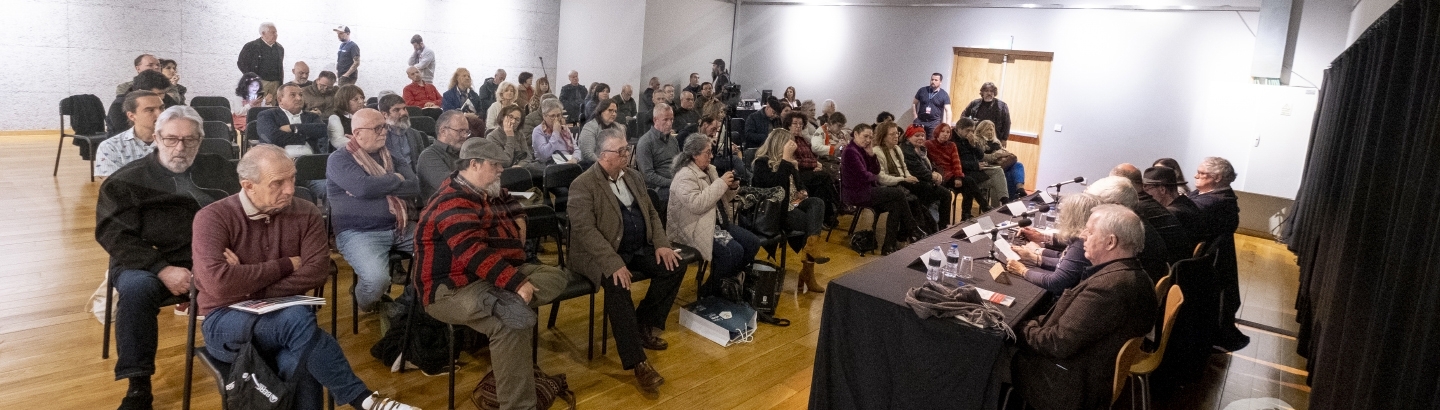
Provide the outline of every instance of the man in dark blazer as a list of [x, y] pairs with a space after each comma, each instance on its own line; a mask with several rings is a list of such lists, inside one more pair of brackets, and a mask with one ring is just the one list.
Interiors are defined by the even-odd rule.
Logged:
[[746, 148], [751, 148], [758, 147], [764, 144], [775, 121], [779, 119], [782, 109], [782, 105], [778, 100], [772, 97], [761, 109], [749, 115], [745, 120], [744, 130], [742, 144]]
[[[630, 149], [623, 133], [617, 129], [602, 130], [597, 139], [597, 162], [569, 186], [568, 212], [573, 236], [570, 249], [573, 270], [604, 289], [606, 307], [616, 339], [616, 346], [625, 369], [633, 369], [641, 390], [655, 393], [665, 379], [647, 362], [644, 350], [665, 350], [669, 345], [659, 337], [680, 286], [686, 268], [668, 240], [658, 212], [650, 201], [641, 171], [629, 167]], [[646, 295], [637, 308], [631, 297], [631, 282], [647, 277], [651, 279]]]
[[1128, 340], [1143, 336], [1152, 328], [1158, 307], [1153, 291], [1153, 283], [1135, 257], [1144, 246], [1144, 229], [1140, 218], [1123, 205], [1108, 204], [1095, 207], [1081, 234], [1085, 240], [1085, 256], [1092, 264], [1091, 275], [1061, 296], [1048, 314], [1025, 322], [1015, 332], [1021, 347], [1012, 364], [1012, 381], [1028, 404], [1038, 409], [1084, 409], [1107, 408], [1110, 404], [1116, 355]]
[[300, 156], [331, 151], [328, 143], [325, 125], [317, 114], [304, 110], [304, 101], [301, 87], [294, 84], [285, 84], [279, 88], [279, 107], [259, 112], [256, 126], [261, 142], [282, 147], [286, 150], [288, 156], [292, 158]]
[[1204, 240], [1219, 239], [1216, 243], [1218, 253], [1215, 265], [1215, 283], [1221, 294], [1220, 324], [1215, 334], [1214, 346], [1222, 351], [1233, 352], [1242, 349], [1249, 344], [1249, 338], [1236, 328], [1234, 321], [1241, 304], [1238, 286], [1238, 267], [1234, 239], [1234, 235], [1239, 223], [1239, 208], [1236, 194], [1230, 185], [1238, 177], [1229, 161], [1219, 157], [1207, 157], [1200, 164], [1194, 176], [1196, 189], [1187, 195], [1198, 209], [1205, 228], [1196, 233]]

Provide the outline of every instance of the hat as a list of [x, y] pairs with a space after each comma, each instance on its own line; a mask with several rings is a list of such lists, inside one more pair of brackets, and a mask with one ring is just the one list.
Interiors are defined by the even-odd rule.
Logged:
[[1179, 180], [1177, 172], [1170, 168], [1161, 166], [1157, 166], [1146, 169], [1143, 173], [1142, 183], [1149, 185], [1177, 186], [1183, 184], [1183, 182], [1176, 182]]
[[712, 64], [721, 67], [719, 68], [723, 68], [725, 67], [725, 63], [723, 59], [716, 58], [712, 63]]
[[906, 139], [907, 139], [916, 134], [924, 135], [925, 131], [924, 127], [917, 124], [912, 124], [906, 129], [904, 134]]
[[414, 34], [416, 35], [413, 35], [410, 41], [410, 43], [414, 44], [415, 43], [422, 43], [423, 41], [422, 37], [418, 34]]
[[470, 138], [463, 143], [460, 150], [459, 159], [478, 159], [496, 162], [503, 164], [509, 164], [511, 160], [511, 156], [498, 144], [485, 138]]
[[350, 33], [350, 29], [345, 25], [341, 25], [334, 29], [334, 31], [339, 32], [343, 32], [348, 34]]

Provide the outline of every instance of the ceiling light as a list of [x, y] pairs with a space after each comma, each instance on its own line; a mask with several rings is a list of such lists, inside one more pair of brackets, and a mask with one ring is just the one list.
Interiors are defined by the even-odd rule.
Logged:
[[1031, 3], [1027, 3], [1025, 4], [1021, 4], [1020, 7], [1027, 8], [1035, 8], [1039, 6], [1036, 4]]

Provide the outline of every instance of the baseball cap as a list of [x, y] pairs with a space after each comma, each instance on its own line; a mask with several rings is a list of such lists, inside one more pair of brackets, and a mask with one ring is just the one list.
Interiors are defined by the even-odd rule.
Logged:
[[341, 25], [334, 29], [334, 31], [339, 32], [350, 33], [350, 29], [345, 25]]

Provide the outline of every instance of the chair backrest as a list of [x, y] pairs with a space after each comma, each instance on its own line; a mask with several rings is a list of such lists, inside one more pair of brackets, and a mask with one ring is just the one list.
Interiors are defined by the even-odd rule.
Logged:
[[1115, 402], [1123, 390], [1127, 380], [1131, 374], [1131, 367], [1145, 354], [1141, 348], [1144, 340], [1144, 337], [1137, 337], [1129, 340], [1125, 343], [1117, 354], [1114, 370], [1111, 405]]
[[1168, 340], [1173, 329], [1177, 314], [1184, 301], [1184, 295], [1180, 286], [1172, 286], [1168, 289], [1162, 327], [1158, 336], [1158, 346], [1154, 352], [1131, 365], [1129, 372], [1133, 374], [1148, 374], [1158, 369], [1165, 354], [1168, 344]]
[[411, 128], [424, 133], [431, 137], [435, 137], [438, 136], [437, 131], [437, 125], [435, 120], [430, 117], [421, 115], [416, 117], [412, 115], [410, 119]]
[[409, 116], [412, 120], [417, 117], [423, 116], [422, 110], [418, 107], [410, 106], [405, 106]]
[[626, 133], [627, 141], [634, 143], [642, 134], [642, 130], [639, 129], [639, 124], [637, 118], [631, 118], [626, 121]]
[[219, 96], [198, 96], [191, 99], [190, 104], [193, 107], [224, 107], [228, 112], [231, 107], [229, 99], [228, 98]]
[[83, 94], [66, 97], [59, 102], [59, 109], [62, 119], [62, 133], [64, 128], [64, 116], [71, 116], [70, 125], [75, 135], [92, 135], [106, 133], [105, 124], [107, 113], [105, 106], [99, 98], [92, 94]]
[[1156, 302], [1162, 305], [1165, 303], [1167, 292], [1174, 282], [1173, 272], [1175, 271], [1175, 267], [1172, 265], [1170, 273], [1164, 276], [1157, 281], [1155, 286]]
[[[564, 163], [551, 165], [546, 168], [543, 177], [544, 188], [547, 199], [552, 196], [554, 197], [553, 201], [547, 201], [547, 203], [554, 207], [557, 211], [564, 212], [566, 204], [568, 200], [568, 188], [581, 173], [583, 169], [577, 164]], [[557, 188], [567, 188], [562, 190]]]
[[298, 185], [294, 189], [294, 197], [296, 198], [303, 199], [312, 203], [312, 204], [317, 203], [317, 199], [313, 193], [307, 187]]
[[260, 107], [252, 107], [248, 109], [247, 114], [245, 121], [249, 122], [253, 122], [257, 120], [259, 113], [267, 110], [276, 108], [277, 107], [265, 106]]
[[543, 205], [525, 207], [526, 219], [526, 238], [537, 238], [548, 237], [561, 238], [562, 233], [559, 223], [559, 218], [556, 217], [556, 211], [551, 207]]
[[295, 160], [296, 171], [295, 180], [300, 181], [321, 180], [326, 179], [326, 172], [329, 154], [312, 154], [298, 157]]
[[533, 175], [525, 168], [512, 168], [505, 168], [501, 175], [501, 183], [503, 187], [512, 192], [527, 191], [533, 188]]
[[246, 126], [245, 135], [245, 139], [253, 142], [257, 142], [261, 139], [258, 133], [257, 121], [253, 120], [249, 120]]
[[201, 140], [200, 150], [199, 153], [206, 154], [212, 154], [220, 156], [228, 160], [237, 158], [234, 148], [229, 141], [221, 139], [206, 138]]
[[210, 139], [218, 139], [226, 141], [230, 141], [234, 139], [234, 134], [232, 129], [226, 122], [206, 120], [204, 122], [203, 129], [205, 134], [205, 138]]
[[208, 122], [212, 121], [221, 122], [228, 125], [233, 123], [233, 116], [230, 110], [224, 107], [212, 106], [192, 106], [203, 119]]

